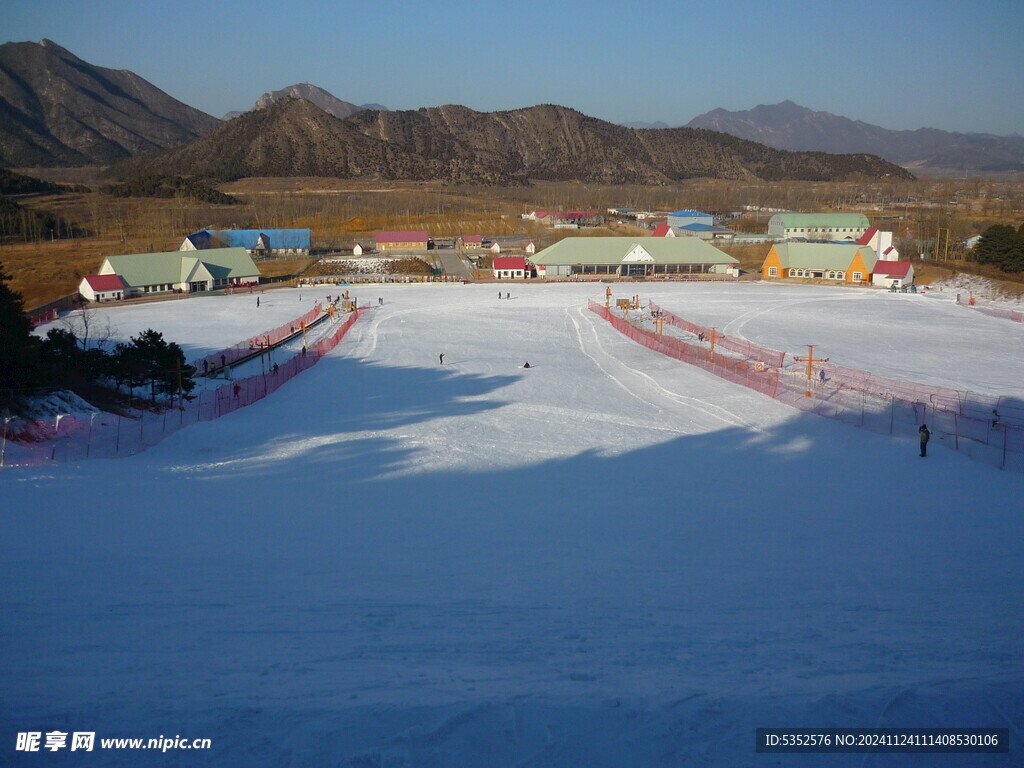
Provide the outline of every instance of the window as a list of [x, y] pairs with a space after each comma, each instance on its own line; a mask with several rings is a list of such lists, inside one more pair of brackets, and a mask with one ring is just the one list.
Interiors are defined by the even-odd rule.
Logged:
[[835, 277], [836, 273], [834, 271], [830, 271], [828, 274], [828, 278], [831, 279], [835, 279]]
[[856, 282], [861, 282], [862, 280], [862, 273], [860, 272], [853, 272], [852, 276], [852, 280]]
[[775, 267], [769, 267], [768, 270], [768, 276], [771, 277], [777, 277], [778, 275], [778, 269]]

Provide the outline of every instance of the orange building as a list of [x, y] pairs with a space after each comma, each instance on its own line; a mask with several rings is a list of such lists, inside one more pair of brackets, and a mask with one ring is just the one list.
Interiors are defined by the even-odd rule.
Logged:
[[870, 247], [828, 243], [776, 243], [770, 250], [761, 268], [762, 277], [767, 279], [788, 278], [816, 279], [854, 284], [870, 284], [877, 259], [875, 252]]

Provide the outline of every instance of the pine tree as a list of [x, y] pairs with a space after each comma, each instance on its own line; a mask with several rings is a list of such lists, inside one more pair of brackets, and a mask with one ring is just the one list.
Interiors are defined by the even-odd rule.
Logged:
[[1008, 225], [993, 225], [983, 233], [975, 249], [977, 263], [997, 265], [1005, 272], [1013, 272], [1024, 271], [1024, 234]]
[[0, 401], [9, 401], [13, 395], [10, 389], [28, 386], [34, 382], [36, 357], [38, 341], [31, 333], [32, 327], [24, 312], [22, 296], [8, 285], [10, 277], [0, 264], [0, 391]]

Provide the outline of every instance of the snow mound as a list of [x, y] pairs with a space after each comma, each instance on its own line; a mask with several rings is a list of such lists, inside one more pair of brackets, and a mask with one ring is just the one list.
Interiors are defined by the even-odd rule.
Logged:
[[1024, 296], [1012, 294], [996, 282], [988, 278], [972, 274], [960, 273], [951, 278], [928, 285], [930, 290], [957, 293], [962, 293], [965, 300], [971, 296], [983, 301], [994, 303], [1000, 303], [1015, 308], [1024, 305]]
[[38, 420], [51, 419], [59, 415], [72, 416], [88, 416], [101, 411], [71, 391], [65, 390], [58, 390], [45, 395], [28, 398], [28, 408], [25, 416]]

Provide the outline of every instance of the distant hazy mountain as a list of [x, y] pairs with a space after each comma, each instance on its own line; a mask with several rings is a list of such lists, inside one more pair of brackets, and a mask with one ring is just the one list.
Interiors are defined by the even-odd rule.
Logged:
[[411, 111], [360, 111], [341, 121], [308, 101], [288, 98], [236, 118], [186, 146], [133, 158], [118, 165], [120, 175], [159, 173], [229, 179], [247, 176], [327, 176], [396, 179], [439, 179], [444, 181], [498, 184], [521, 183], [530, 178], [608, 183], [662, 184], [687, 178], [834, 180], [855, 176], [912, 178], [904, 169], [873, 156], [785, 152], [716, 132], [690, 129], [637, 130], [615, 125], [554, 104], [485, 114], [457, 104]]
[[634, 121], [630, 122], [620, 123], [623, 127], [641, 129], [662, 129], [669, 128], [669, 125], [661, 121], [652, 122]]
[[253, 109], [262, 109], [284, 98], [304, 99], [314, 104], [327, 113], [342, 119], [346, 118], [360, 111], [368, 109], [377, 110], [384, 110], [388, 108], [375, 104], [359, 106], [337, 98], [326, 90], [308, 83], [301, 83], [263, 94], [256, 102]]
[[38, 43], [26, 42], [0, 44], [0, 165], [11, 167], [104, 165], [142, 151], [175, 146], [189, 142], [218, 125], [221, 121], [178, 101], [135, 74], [125, 70], [113, 70], [90, 65], [48, 39]]
[[777, 148], [795, 151], [814, 150], [835, 153], [872, 153], [908, 167], [939, 168], [989, 172], [1024, 169], [1024, 139], [983, 134], [957, 133], [928, 128], [913, 130], [891, 130], [825, 112], [811, 110], [788, 101], [773, 105], [760, 105], [750, 110], [733, 112], [717, 108], [690, 121], [689, 127], [719, 131]]

